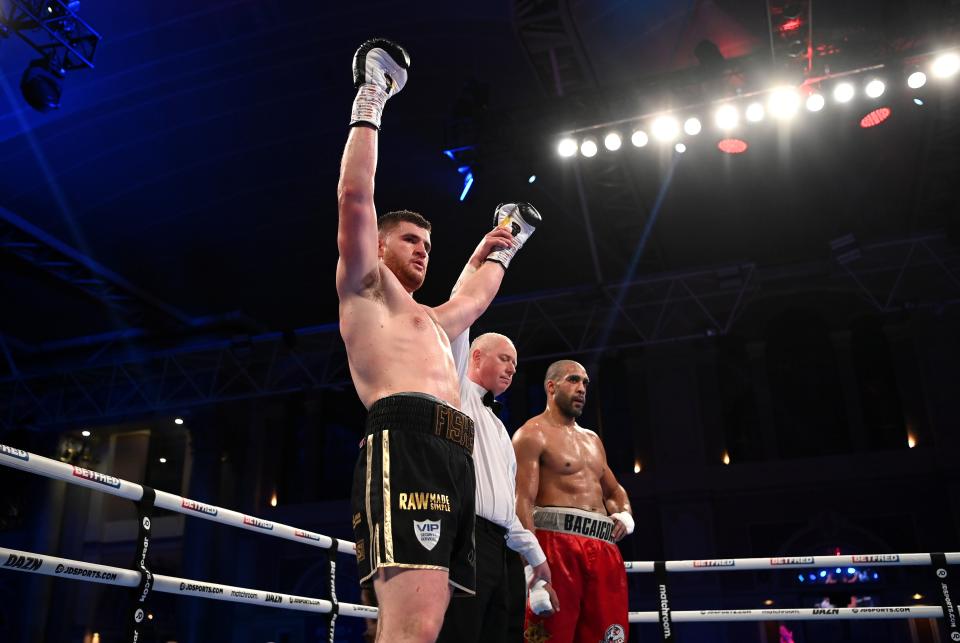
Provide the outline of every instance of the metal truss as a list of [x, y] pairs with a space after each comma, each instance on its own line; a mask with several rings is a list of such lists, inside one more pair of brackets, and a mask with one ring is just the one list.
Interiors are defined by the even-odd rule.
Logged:
[[32, 48], [46, 58], [57, 61], [61, 69], [68, 71], [86, 68], [93, 69], [95, 55], [101, 36], [72, 10], [64, 0], [10, 0], [0, 4], [0, 36], [13, 31]]
[[[960, 253], [942, 234], [933, 234], [859, 245], [851, 236], [834, 245], [835, 257], [810, 264], [761, 268], [749, 262], [645, 277], [619, 284], [592, 285], [497, 299], [473, 329], [474, 334], [493, 330], [512, 336], [525, 362], [564, 356], [598, 357], [621, 349], [720, 336], [736, 331], [747, 313], [762, 299], [826, 292], [848, 294], [852, 308], [889, 314], [924, 308], [937, 310], [960, 304]], [[120, 341], [112, 348], [89, 346], [90, 354], [69, 365], [41, 370], [25, 368], [0, 379], [0, 430], [21, 426], [57, 427], [79, 422], [104, 422], [230, 401], [349, 386], [349, 369], [336, 322], [286, 333], [266, 333], [143, 353], [131, 359]]]
[[181, 324], [189, 324], [191, 320], [187, 315], [128, 282], [120, 276], [6, 209], [0, 207], [0, 251], [8, 252], [34, 267], [74, 287], [107, 307], [122, 320], [130, 324], [139, 325], [150, 319], [161, 318]]

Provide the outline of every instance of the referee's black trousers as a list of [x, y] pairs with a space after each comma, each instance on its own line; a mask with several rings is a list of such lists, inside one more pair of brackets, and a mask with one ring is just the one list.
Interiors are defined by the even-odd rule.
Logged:
[[513, 640], [518, 630], [522, 633], [522, 624], [525, 594], [522, 566], [515, 562], [520, 556], [508, 548], [505, 541], [506, 529], [477, 515], [475, 531], [476, 569], [476, 595], [472, 597], [466, 596], [456, 596], [451, 599], [437, 643], [482, 643], [498, 642], [521, 643], [522, 639]]

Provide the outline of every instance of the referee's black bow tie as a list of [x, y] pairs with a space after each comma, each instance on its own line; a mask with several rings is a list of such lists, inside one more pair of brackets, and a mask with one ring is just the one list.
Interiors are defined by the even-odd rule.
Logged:
[[495, 414], [499, 414], [499, 413], [502, 408], [502, 403], [494, 399], [494, 396], [491, 391], [487, 391], [482, 399], [484, 405], [490, 407]]

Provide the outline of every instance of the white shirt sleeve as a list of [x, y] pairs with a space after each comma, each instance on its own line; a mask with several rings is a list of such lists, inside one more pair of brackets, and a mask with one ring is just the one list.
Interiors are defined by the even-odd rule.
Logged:
[[463, 382], [466, 375], [469, 358], [470, 332], [469, 327], [458, 336], [451, 341], [451, 350], [454, 360], [459, 382]]
[[506, 537], [506, 543], [508, 547], [522, 555], [527, 563], [533, 568], [541, 564], [547, 559], [535, 535], [530, 531], [524, 528], [518, 517], [514, 515]]

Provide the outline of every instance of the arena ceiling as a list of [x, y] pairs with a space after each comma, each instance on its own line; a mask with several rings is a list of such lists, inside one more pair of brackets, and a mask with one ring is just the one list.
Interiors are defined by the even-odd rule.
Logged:
[[[831, 241], [850, 235], [861, 243], [933, 232], [944, 235], [940, 250], [954, 262], [959, 80], [926, 89], [921, 107], [904, 91], [889, 91], [890, 118], [879, 127], [860, 128], [866, 102], [799, 116], [792, 126], [760, 126], [744, 135], [751, 147], [739, 156], [722, 154], [707, 129], [679, 156], [668, 146], [603, 152], [593, 159], [561, 159], [555, 152], [560, 133], [661, 110], [695, 111], [716, 100], [760, 89], [785, 71], [789, 82], [879, 65], [902, 90], [904, 63], [959, 43], [955, 29], [956, 1], [801, 3], [809, 42], [798, 64], [785, 64], [776, 26], [790, 3], [756, 0], [533, 2], [263, 2], [252, 0], [117, 3], [83, 0], [79, 14], [102, 35], [93, 69], [67, 73], [60, 109], [41, 115], [27, 106], [19, 92], [20, 75], [36, 54], [12, 34], [0, 42], [0, 205], [3, 215], [0, 292], [3, 377], [19, 377], [38, 365], [53, 368], [68, 350], [120, 339], [131, 350], [162, 337], [168, 343], [287, 330], [335, 322], [336, 181], [352, 95], [349, 62], [355, 47], [368, 36], [387, 36], [407, 46], [413, 60], [408, 86], [385, 110], [376, 198], [380, 212], [407, 207], [423, 212], [435, 225], [430, 273], [420, 298], [428, 304], [441, 301], [500, 201], [527, 200], [539, 207], [545, 223], [512, 269], [501, 294], [508, 298], [737, 262], [772, 268], [831, 259]], [[461, 202], [465, 163], [476, 180]]]

